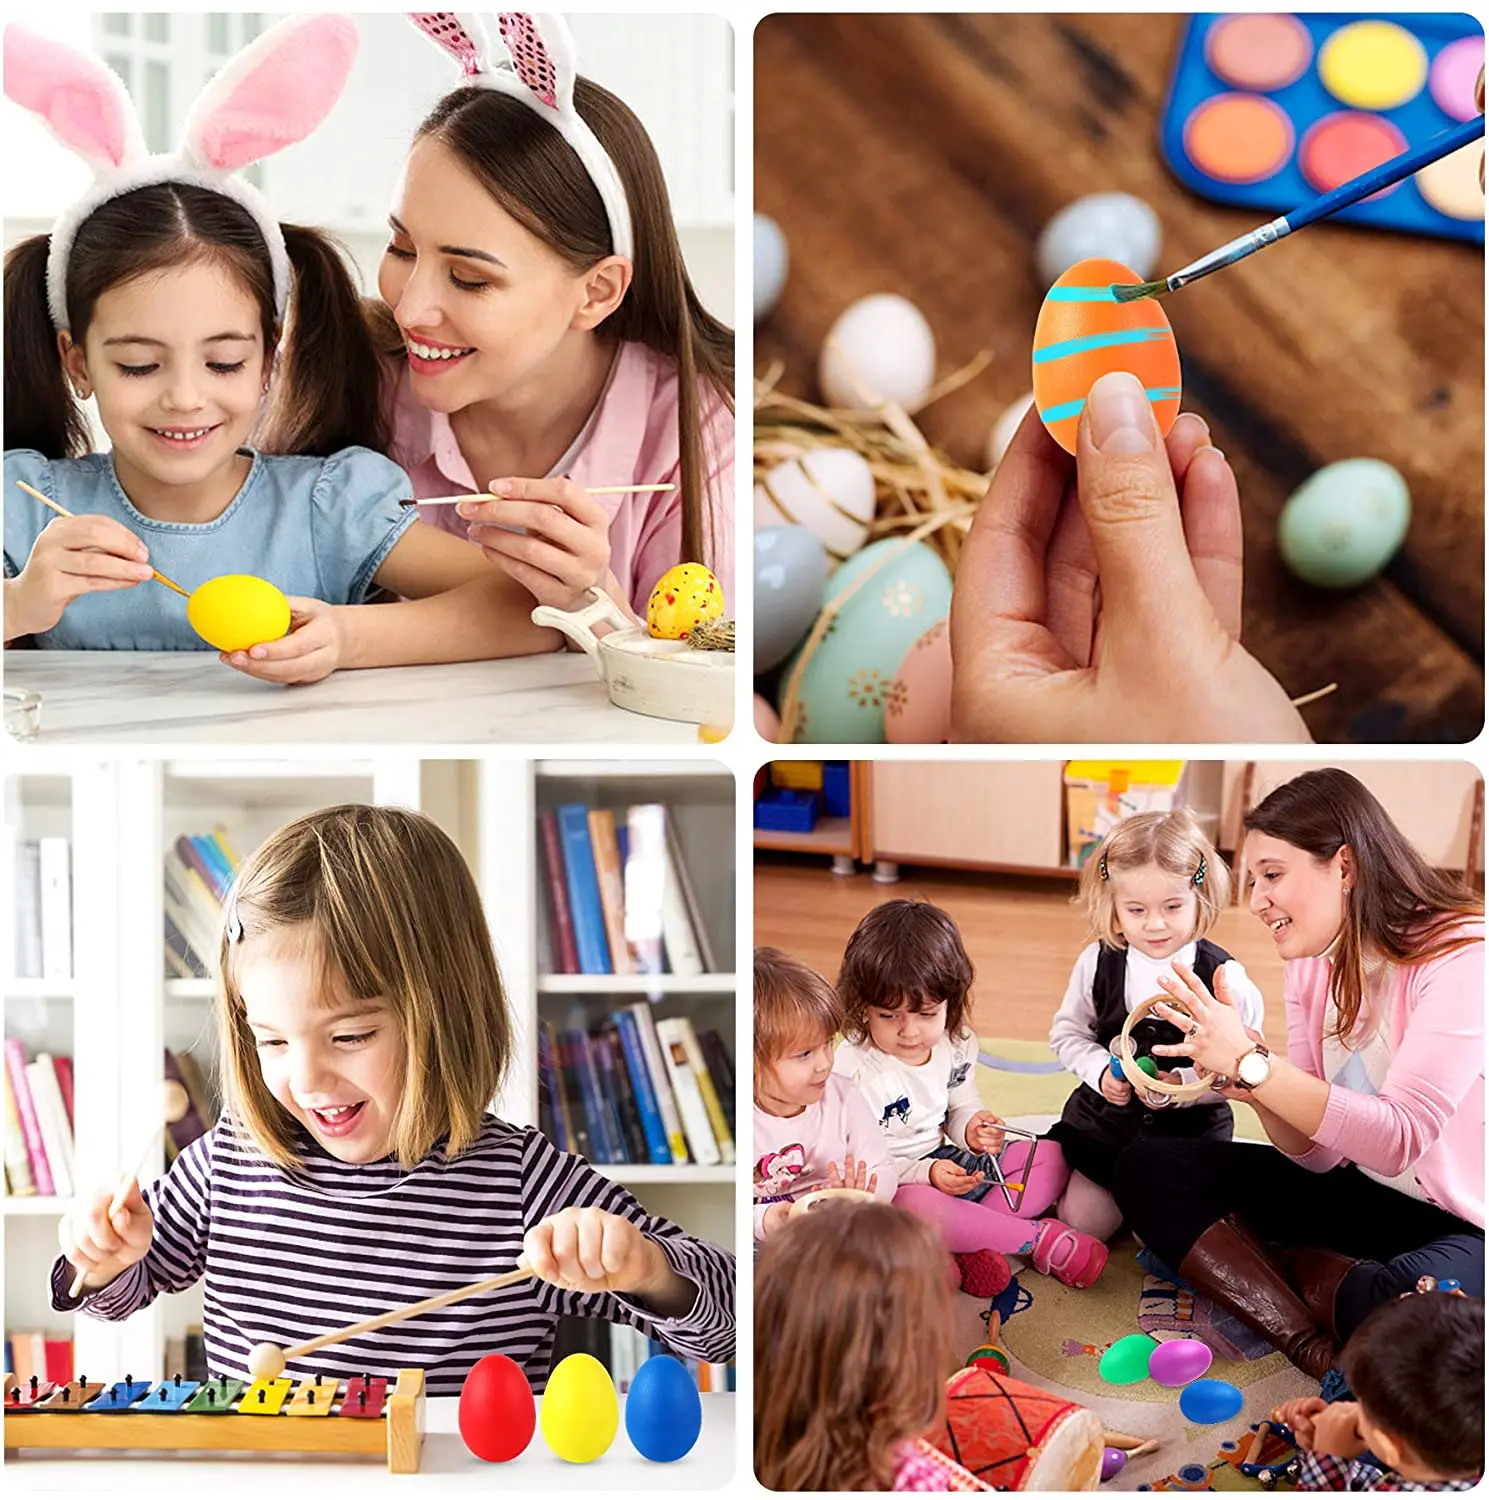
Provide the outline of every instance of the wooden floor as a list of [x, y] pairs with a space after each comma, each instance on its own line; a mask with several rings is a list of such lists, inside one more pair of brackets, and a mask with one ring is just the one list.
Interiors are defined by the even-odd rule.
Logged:
[[[1479, 246], [1323, 223], [1183, 292], [1166, 303], [1182, 351], [1185, 406], [1202, 414], [1238, 474], [1245, 521], [1245, 643], [1295, 696], [1337, 680], [1340, 690], [1303, 711], [1318, 740], [1369, 742], [1472, 740], [1483, 726], [1484, 258]], [[1029, 391], [1031, 334], [1042, 297], [1032, 249], [1048, 219], [1073, 199], [1096, 191], [1130, 191], [1156, 208], [1164, 233], [1161, 271], [1171, 271], [1256, 225], [1267, 215], [1213, 205], [1183, 191], [1161, 161], [1155, 141], [1183, 19], [1179, 15], [771, 14], [755, 29], [755, 207], [779, 221], [790, 247], [790, 272], [779, 307], [755, 329], [755, 369], [784, 362], [783, 390], [815, 399], [816, 356], [833, 321], [855, 299], [886, 290], [909, 296], [931, 321], [943, 376], [991, 349], [991, 368], [919, 419], [927, 436], [958, 462], [981, 471], [986, 435], [1003, 408]], [[1290, 493], [1323, 464], [1364, 455], [1388, 460], [1406, 477], [1414, 507], [1407, 542], [1382, 579], [1363, 589], [1338, 593], [1309, 589], [1284, 570], [1276, 545], [1277, 516]]]
[[[974, 1025], [979, 1034], [1043, 1042], [1086, 938], [1083, 916], [1070, 902], [1075, 882], [906, 868], [898, 885], [877, 885], [867, 873], [845, 878], [834, 877], [822, 860], [757, 853], [754, 883], [756, 944], [782, 948], [834, 979], [850, 932], [865, 913], [884, 900], [898, 897], [927, 899], [946, 909], [957, 922], [977, 974], [974, 996]], [[1241, 907], [1230, 907], [1208, 936], [1242, 962], [1261, 990], [1267, 1005], [1264, 1031], [1270, 1045], [1285, 1050], [1286, 1032], [1282, 1006], [1282, 964], [1263, 925]]]

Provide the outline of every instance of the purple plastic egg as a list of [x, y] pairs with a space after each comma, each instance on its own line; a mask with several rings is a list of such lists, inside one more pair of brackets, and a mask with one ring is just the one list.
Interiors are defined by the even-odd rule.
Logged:
[[1168, 1387], [1182, 1387], [1204, 1375], [1212, 1363], [1213, 1354], [1210, 1348], [1198, 1339], [1182, 1338], [1160, 1343], [1150, 1356], [1149, 1375], [1159, 1384]]
[[1121, 1450], [1111, 1447], [1104, 1447], [1101, 1468], [1101, 1481], [1105, 1482], [1113, 1478], [1121, 1472], [1126, 1462], [1126, 1454]]

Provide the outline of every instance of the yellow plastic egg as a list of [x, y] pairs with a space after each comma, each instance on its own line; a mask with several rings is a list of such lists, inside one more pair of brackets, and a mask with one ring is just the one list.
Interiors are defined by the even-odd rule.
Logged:
[[198, 635], [210, 645], [221, 651], [245, 650], [254, 645], [279, 639], [289, 631], [292, 612], [285, 595], [271, 583], [251, 575], [224, 575], [207, 581], [192, 593], [187, 604], [188, 620]]
[[651, 636], [661, 639], [680, 639], [702, 622], [723, 616], [724, 598], [718, 581], [706, 567], [696, 563], [685, 563], [672, 568], [662, 576], [651, 594], [647, 609], [647, 623]]
[[545, 1440], [554, 1455], [570, 1463], [589, 1463], [601, 1457], [611, 1446], [619, 1427], [619, 1404], [611, 1377], [601, 1362], [587, 1353], [575, 1353], [562, 1360], [551, 1374], [541, 1402], [540, 1425]]

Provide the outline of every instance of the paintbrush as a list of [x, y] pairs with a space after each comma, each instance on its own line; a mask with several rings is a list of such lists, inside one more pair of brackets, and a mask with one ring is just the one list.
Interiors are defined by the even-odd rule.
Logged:
[[[453, 505], [466, 501], [485, 502], [507, 498], [489, 492], [484, 494], [467, 494], [439, 497], [415, 497], [403, 499], [399, 502], [402, 506], [425, 505], [433, 506]], [[593, 495], [632, 493], [670, 492], [676, 489], [676, 485], [668, 483], [587, 487], [586, 493]]]
[[1480, 116], [1433, 136], [1420, 147], [1397, 156], [1329, 192], [1252, 231], [1233, 240], [1164, 279], [1131, 285], [1113, 285], [1114, 301], [1124, 303], [1175, 291], [1194, 281], [1237, 262], [1300, 229], [1399, 182], [1427, 166], [1483, 137], [1485, 128], [1484, 116]]
[[[61, 517], [70, 519], [75, 518], [74, 514], [59, 504], [47, 497], [25, 482], [17, 480], [18, 487], [29, 495]], [[152, 578], [185, 598], [190, 598], [190, 594], [175, 582], [160, 572], [152, 569]]]

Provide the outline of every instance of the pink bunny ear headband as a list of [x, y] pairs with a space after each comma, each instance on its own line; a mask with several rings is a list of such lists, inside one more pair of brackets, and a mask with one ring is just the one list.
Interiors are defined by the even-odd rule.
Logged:
[[625, 190], [613, 161], [574, 107], [573, 96], [577, 67], [573, 39], [561, 16], [505, 12], [496, 17], [501, 43], [496, 44], [480, 16], [473, 13], [407, 13], [414, 25], [459, 63], [462, 75], [459, 87], [478, 86], [509, 95], [525, 103], [553, 126], [573, 149], [596, 186], [608, 216], [614, 254], [633, 258], [631, 219]]
[[117, 76], [96, 57], [12, 23], [4, 31], [4, 93], [15, 102], [37, 114], [60, 141], [89, 164], [96, 176], [88, 191], [59, 217], [51, 232], [46, 276], [49, 311], [57, 329], [70, 327], [65, 297], [67, 264], [78, 228], [105, 202], [138, 188], [171, 181], [197, 185], [234, 199], [254, 218], [264, 236], [272, 267], [277, 315], [282, 322], [289, 293], [290, 265], [279, 223], [260, 193], [234, 172], [308, 136], [323, 121], [343, 89], [356, 54], [358, 34], [350, 17], [338, 15], [291, 16], [270, 28], [221, 69], [193, 104], [178, 152], [153, 156], [147, 152], [135, 107]]

